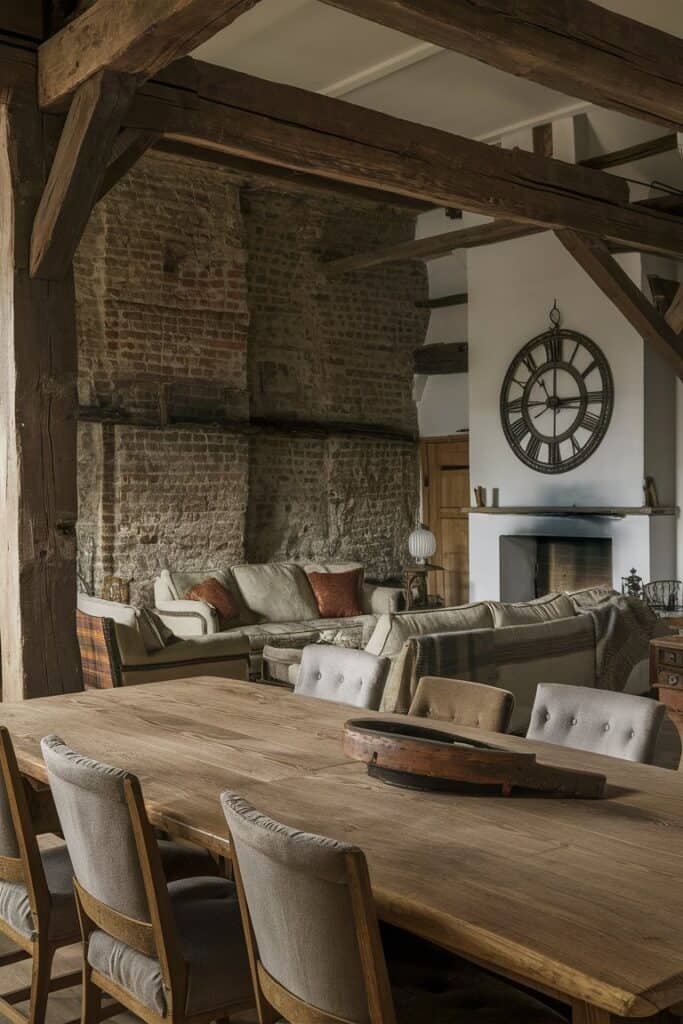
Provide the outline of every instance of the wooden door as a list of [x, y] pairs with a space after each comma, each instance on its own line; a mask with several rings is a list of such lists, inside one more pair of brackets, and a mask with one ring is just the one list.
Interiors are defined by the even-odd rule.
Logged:
[[423, 520], [437, 538], [437, 549], [432, 561], [444, 567], [444, 571], [428, 574], [429, 593], [442, 595], [447, 607], [469, 601], [469, 524], [466, 509], [470, 504], [469, 467], [469, 442], [467, 434], [424, 440], [421, 445], [421, 457], [423, 480]]

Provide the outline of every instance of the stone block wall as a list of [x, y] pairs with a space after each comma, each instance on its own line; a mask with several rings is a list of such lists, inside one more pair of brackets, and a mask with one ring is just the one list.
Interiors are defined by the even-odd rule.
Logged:
[[413, 237], [413, 215], [381, 205], [247, 187], [225, 168], [155, 153], [149, 155], [97, 206], [78, 252], [76, 268], [80, 354], [79, 385], [83, 415], [94, 421], [81, 423], [79, 477], [79, 565], [83, 583], [99, 592], [103, 575], [114, 574], [131, 581], [134, 599], [149, 600], [152, 580], [161, 567], [207, 568], [246, 560], [360, 558], [370, 574], [381, 579], [399, 571], [418, 501], [416, 419], [412, 393], [412, 350], [423, 343], [427, 316], [414, 305], [427, 291], [423, 266], [403, 263], [334, 279], [324, 274], [325, 259]]

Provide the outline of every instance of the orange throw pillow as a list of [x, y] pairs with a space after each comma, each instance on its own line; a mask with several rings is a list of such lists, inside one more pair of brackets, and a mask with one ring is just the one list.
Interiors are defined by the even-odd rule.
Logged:
[[308, 574], [308, 579], [315, 596], [321, 618], [341, 618], [357, 616], [362, 614], [361, 598], [364, 570], [359, 568], [343, 572], [334, 572], [322, 573], [312, 572]]
[[240, 609], [233, 595], [215, 578], [207, 578], [189, 589], [185, 594], [185, 599], [203, 601], [213, 606], [216, 610], [221, 628], [227, 628], [239, 618]]

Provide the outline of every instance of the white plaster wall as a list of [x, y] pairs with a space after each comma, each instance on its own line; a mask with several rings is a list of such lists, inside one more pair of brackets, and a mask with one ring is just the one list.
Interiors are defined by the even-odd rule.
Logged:
[[[641, 506], [644, 465], [643, 341], [550, 232], [546, 233], [470, 251], [468, 260], [470, 456], [472, 486], [483, 485], [489, 494], [498, 487], [500, 505], [580, 505]], [[612, 421], [602, 444], [588, 461], [573, 471], [555, 475], [538, 473], [523, 464], [513, 454], [504, 437], [500, 421], [499, 398], [504, 375], [514, 355], [531, 338], [547, 329], [549, 309], [556, 298], [563, 317], [563, 326], [583, 332], [601, 347], [611, 366], [616, 391]], [[619, 256], [622, 267], [636, 280], [640, 281], [640, 257], [633, 255]]]
[[[419, 433], [421, 437], [435, 437], [451, 435], [468, 428], [468, 374], [423, 375], [416, 378], [415, 393], [417, 404]], [[430, 298], [467, 291], [467, 277], [466, 256], [462, 251], [427, 262]], [[467, 305], [432, 309], [425, 344], [435, 344], [467, 341]], [[420, 238], [460, 229], [465, 221], [448, 218], [443, 210], [434, 210], [420, 216], [417, 221], [416, 237]]]

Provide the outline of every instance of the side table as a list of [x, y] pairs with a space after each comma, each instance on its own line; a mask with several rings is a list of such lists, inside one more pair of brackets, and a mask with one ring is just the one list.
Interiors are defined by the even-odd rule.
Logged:
[[[676, 728], [683, 744], [683, 636], [674, 635], [655, 639], [650, 642], [650, 687], [656, 691], [659, 701], [665, 705], [669, 717]], [[683, 753], [679, 769], [683, 767]]]
[[[430, 600], [427, 593], [427, 573], [434, 571], [443, 571], [443, 567], [429, 563], [408, 565], [404, 570], [404, 582], [405, 606], [406, 610], [419, 609], [430, 607]], [[442, 606], [434, 602], [431, 606], [436, 607]]]

